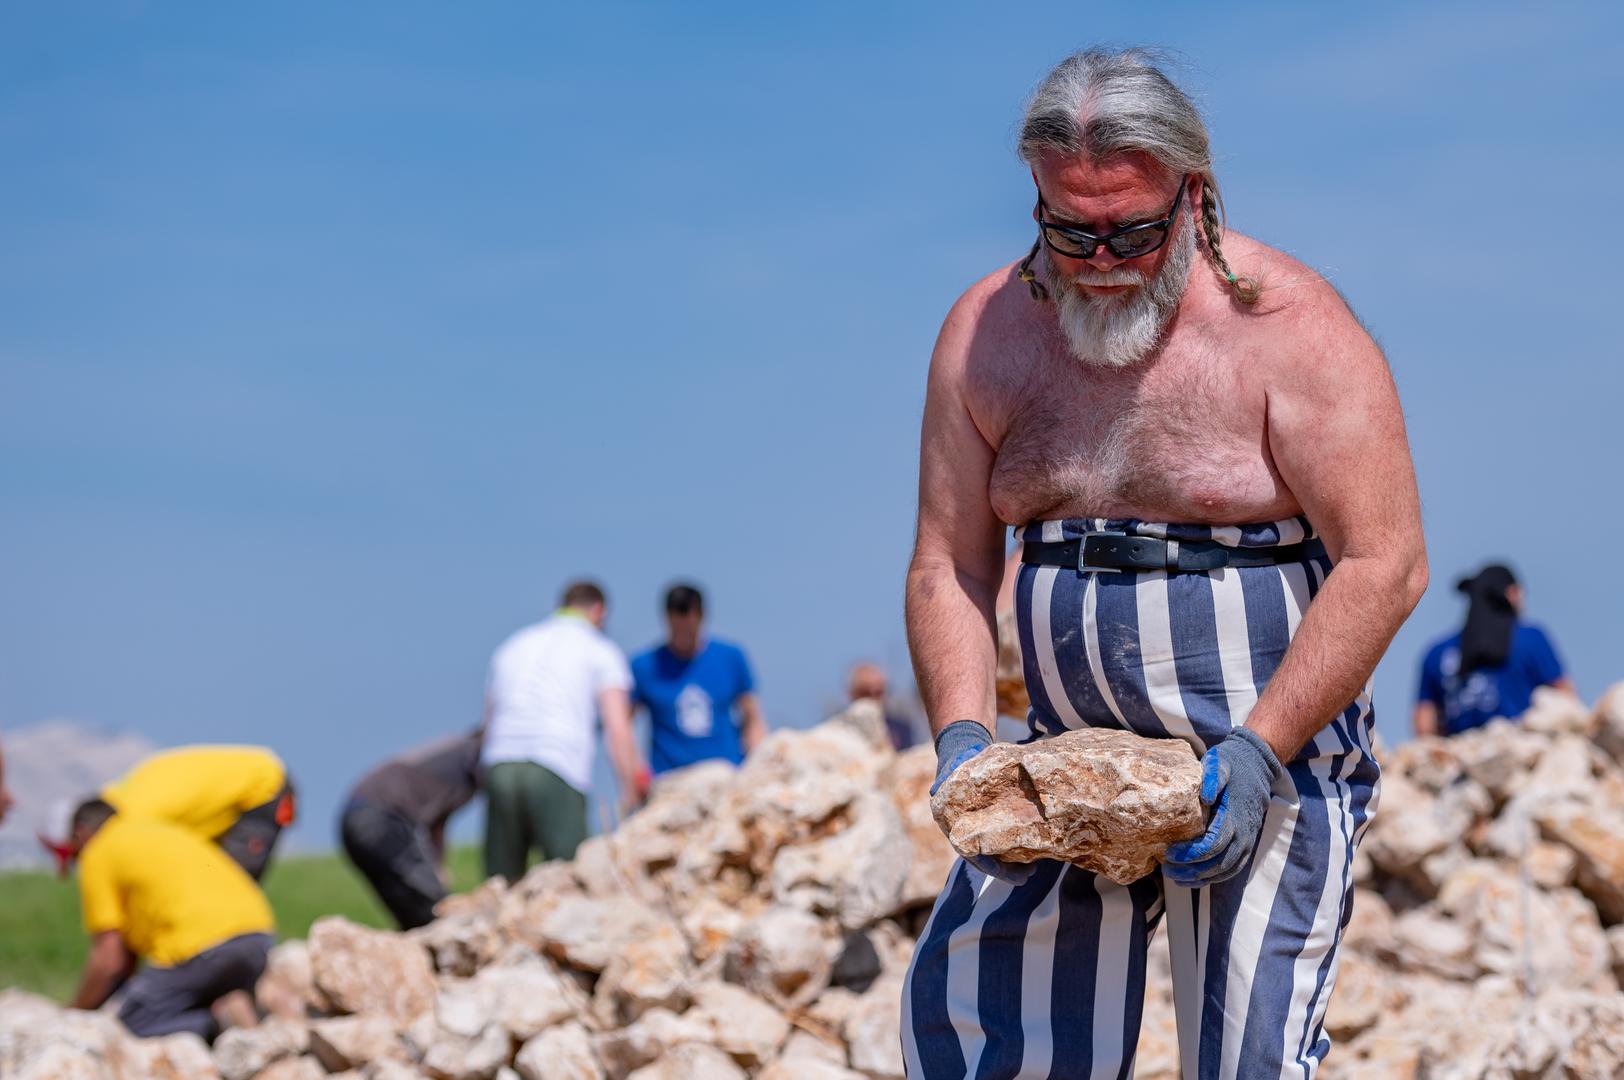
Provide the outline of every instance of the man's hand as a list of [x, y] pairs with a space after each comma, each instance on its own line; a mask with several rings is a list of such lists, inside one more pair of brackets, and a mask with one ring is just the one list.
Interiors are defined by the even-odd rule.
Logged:
[[1227, 880], [1246, 870], [1261, 833], [1274, 781], [1283, 774], [1282, 766], [1266, 741], [1246, 727], [1240, 727], [1203, 756], [1202, 803], [1213, 812], [1207, 831], [1201, 837], [1171, 845], [1165, 854], [1166, 876], [1179, 886], [1195, 889]]
[[[940, 732], [936, 739], [938, 763], [936, 776], [929, 793], [934, 796], [948, 776], [961, 765], [992, 744], [993, 738], [987, 728], [975, 721], [963, 720], [949, 725]], [[966, 863], [986, 875], [1013, 885], [1022, 885], [1032, 877], [1035, 868], [1031, 865], [1004, 862], [989, 856], [964, 856]]]

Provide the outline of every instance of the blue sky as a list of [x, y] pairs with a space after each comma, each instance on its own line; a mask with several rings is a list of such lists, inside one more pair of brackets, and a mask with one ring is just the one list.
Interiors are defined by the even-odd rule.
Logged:
[[0, 11], [0, 729], [65, 716], [176, 741], [266, 741], [288, 758], [307, 795], [300, 842], [324, 846], [342, 789], [388, 751], [476, 720], [488, 651], [509, 631], [546, 611], [565, 577], [593, 573], [611, 586], [613, 637], [632, 650], [656, 639], [658, 589], [679, 575], [708, 586], [715, 630], [751, 651], [772, 724], [812, 723], [836, 699], [846, 666], [870, 655], [907, 680], [900, 597], [911, 535], [923, 374], [938, 322], [958, 292], [1030, 242], [1029, 181], [1011, 149], [1022, 99], [1054, 60], [1088, 42], [1156, 44], [1174, 50], [1209, 116], [1232, 224], [1318, 266], [1336, 281], [1386, 349], [1402, 391], [1420, 475], [1436, 583], [1377, 674], [1378, 721], [1388, 739], [1403, 737], [1417, 650], [1459, 616], [1452, 579], [1491, 555], [1512, 559], [1587, 696], [1624, 674], [1618, 648], [1624, 585], [1602, 558], [1621, 531], [1618, 337], [1621, 15], [1609, 5], [1157, 5], [822, 5], [121, 5], [8, 5]]

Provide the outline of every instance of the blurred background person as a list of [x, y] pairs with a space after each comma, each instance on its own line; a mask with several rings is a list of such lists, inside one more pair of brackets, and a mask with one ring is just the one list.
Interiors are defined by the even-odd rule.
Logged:
[[[281, 832], [295, 820], [295, 792], [281, 759], [268, 748], [253, 746], [197, 745], [176, 748], [149, 756], [98, 792], [98, 796], [126, 819], [148, 819], [177, 825], [217, 844], [256, 881], [263, 876]], [[64, 872], [72, 857], [70, 848], [45, 841]]]
[[898, 751], [906, 750], [917, 742], [917, 732], [912, 719], [889, 708], [887, 700], [888, 678], [884, 670], [874, 663], [863, 660], [853, 667], [848, 678], [848, 701], [870, 700], [878, 703], [884, 710], [884, 718], [888, 736], [894, 749]]
[[635, 704], [647, 710], [650, 718], [650, 759], [655, 775], [705, 760], [720, 759], [738, 765], [766, 734], [766, 727], [747, 656], [738, 645], [704, 635], [704, 596], [696, 586], [682, 582], [668, 589], [663, 606], [668, 630], [667, 641], [638, 655], [632, 662]]
[[601, 719], [607, 746], [625, 801], [640, 801], [648, 786], [647, 772], [638, 759], [631, 723], [629, 691], [633, 680], [623, 653], [602, 631], [608, 611], [605, 593], [597, 583], [579, 580], [566, 587], [558, 609], [551, 617], [513, 633], [494, 653], [488, 676], [483, 751], [487, 808], [484, 860], [486, 874], [515, 882], [525, 874], [531, 850], [539, 850], [542, 859], [570, 859], [587, 835], [587, 793], [590, 788], [597, 722]]
[[1520, 619], [1525, 594], [1508, 567], [1492, 563], [1473, 576], [1459, 580], [1456, 588], [1467, 597], [1467, 614], [1462, 629], [1433, 643], [1423, 656], [1413, 727], [1418, 736], [1455, 734], [1479, 726], [1496, 717], [1517, 718], [1529, 708], [1535, 688], [1546, 685], [1573, 692], [1573, 683], [1567, 676], [1551, 640], [1541, 628]]
[[[275, 924], [269, 904], [254, 880], [220, 848], [186, 827], [153, 818], [128, 818], [102, 798], [82, 802], [73, 814], [68, 844], [80, 862], [79, 884], [84, 926], [92, 941], [72, 1008], [97, 1009], [122, 985], [125, 989], [118, 1016], [135, 1035], [152, 1036], [188, 1031], [210, 1040], [220, 1031], [215, 1005], [239, 990], [250, 994], [265, 966]], [[149, 965], [136, 975], [141, 959]]]
[[6, 784], [5, 775], [5, 763], [3, 747], [0, 747], [0, 822], [3, 822], [8, 812], [14, 804], [14, 800]]
[[442, 739], [395, 756], [369, 771], [353, 786], [340, 817], [340, 839], [344, 852], [369, 883], [402, 930], [423, 926], [434, 919], [434, 906], [448, 894], [449, 883], [445, 867], [445, 833], [448, 819], [476, 795], [481, 778], [480, 761], [483, 731], [479, 730]]

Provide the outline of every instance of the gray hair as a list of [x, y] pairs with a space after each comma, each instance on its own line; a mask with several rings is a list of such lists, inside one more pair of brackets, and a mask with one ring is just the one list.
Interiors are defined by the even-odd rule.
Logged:
[[1096, 161], [1125, 152], [1143, 152], [1176, 175], [1196, 174], [1203, 180], [1200, 213], [1201, 231], [1207, 258], [1230, 285], [1236, 300], [1248, 304], [1256, 302], [1261, 288], [1256, 279], [1236, 276], [1222, 253], [1223, 205], [1212, 166], [1208, 132], [1195, 104], [1158, 68], [1151, 53], [1138, 49], [1116, 51], [1094, 48], [1075, 53], [1059, 63], [1040, 84], [1026, 110], [1017, 149], [1022, 160], [1034, 168], [1045, 153], [1086, 154]]

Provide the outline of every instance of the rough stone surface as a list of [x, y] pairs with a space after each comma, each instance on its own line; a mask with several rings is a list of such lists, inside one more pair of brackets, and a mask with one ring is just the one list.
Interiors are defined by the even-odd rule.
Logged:
[[690, 1043], [674, 1047], [656, 1062], [632, 1072], [626, 1080], [746, 1080], [747, 1075], [728, 1055], [714, 1047], [702, 1044]]
[[777, 1010], [746, 990], [728, 983], [712, 982], [696, 987], [694, 994], [695, 1005], [689, 1016], [710, 1028], [709, 1042], [746, 1067], [758, 1067], [775, 1057], [789, 1034], [789, 1023]]
[[[925, 804], [934, 761], [929, 747], [896, 756], [873, 741], [872, 725], [850, 716], [818, 730], [776, 733], [742, 770], [716, 762], [662, 777], [649, 804], [570, 862], [542, 864], [511, 887], [497, 881], [443, 903], [436, 923], [406, 935], [369, 931], [332, 919], [317, 925], [311, 945], [280, 944], [256, 996], [271, 1017], [261, 1028], [225, 1034], [212, 1052], [191, 1035], [135, 1040], [109, 1010], [75, 1013], [34, 995], [0, 990], [0, 1077], [33, 1080], [204, 1080], [252, 1075], [253, 1080], [490, 1080], [765, 1077], [769, 1080], [893, 1080], [900, 1076], [900, 981], [952, 856]], [[1569, 702], [1548, 702], [1532, 726], [1503, 720], [1451, 739], [1416, 740], [1384, 755], [1383, 796], [1350, 873], [1357, 886], [1324, 1023], [1333, 1047], [1321, 1080], [1595, 1080], [1624, 1077], [1624, 921], [1615, 919], [1624, 890], [1617, 839], [1624, 829], [1624, 683], [1581, 721]], [[1165, 933], [1152, 944], [1135, 1074], [1141, 1080], [1177, 1080], [1181, 1075]], [[855, 881], [832, 853], [883, 846], [874, 799], [887, 802], [909, 850], [899, 892]]]
[[250, 1080], [281, 1058], [303, 1054], [308, 1045], [308, 1034], [304, 1026], [285, 1020], [273, 1019], [252, 1028], [232, 1028], [221, 1033], [213, 1047], [214, 1062], [224, 1080]]
[[909, 869], [897, 903], [899, 909], [933, 903], [945, 883], [957, 855], [930, 812], [929, 788], [934, 781], [936, 758], [934, 747], [927, 744], [914, 747], [897, 755], [890, 767], [882, 787], [889, 791], [911, 849]]
[[558, 904], [543, 920], [540, 929], [543, 945], [550, 956], [583, 971], [602, 972], [613, 958], [631, 943], [646, 937], [668, 921], [644, 903], [627, 896], [601, 898], [569, 897]]
[[311, 1024], [309, 1036], [310, 1050], [325, 1069], [335, 1073], [364, 1066], [371, 1062], [389, 1058], [404, 1059], [405, 1054], [396, 1025], [391, 1019], [383, 1016], [344, 1016], [318, 1020]]
[[605, 1074], [594, 1051], [590, 1035], [584, 1026], [572, 1021], [552, 1027], [527, 1041], [516, 1056], [513, 1065], [516, 1072], [524, 1080], [604, 1080]]
[[782, 1006], [797, 1006], [810, 1003], [829, 985], [833, 961], [839, 945], [823, 922], [807, 912], [787, 907], [773, 907], [749, 922], [730, 943], [725, 969], [728, 978]]
[[404, 1023], [428, 1009], [433, 1003], [434, 982], [428, 954], [421, 945], [403, 936], [361, 927], [338, 916], [319, 919], [312, 927], [309, 946], [314, 985], [340, 1013], [382, 1013]]
[[855, 1069], [880, 1080], [901, 1080], [904, 1072], [900, 1032], [902, 979], [900, 975], [883, 977], [854, 1002], [844, 1021], [842, 1033], [848, 1045], [850, 1063]]
[[308, 946], [305, 941], [284, 941], [272, 947], [268, 956], [266, 969], [255, 988], [255, 998], [259, 1008], [269, 1015], [294, 1020], [323, 1011], [329, 1004], [315, 987], [312, 973]]
[[996, 743], [956, 770], [933, 796], [930, 809], [962, 855], [990, 855], [1017, 863], [1060, 858], [1125, 885], [1152, 872], [1169, 843], [1199, 835], [1205, 827], [1205, 813], [1199, 800], [1202, 767], [1188, 744], [1173, 739], [1152, 740], [1121, 730], [1084, 729], [1026, 745]]

